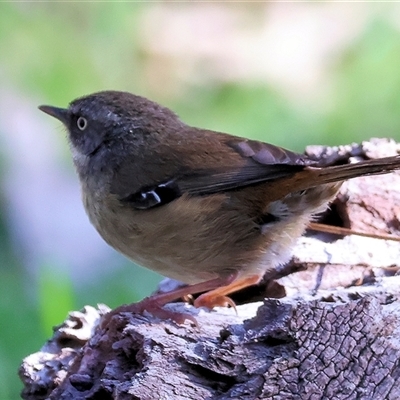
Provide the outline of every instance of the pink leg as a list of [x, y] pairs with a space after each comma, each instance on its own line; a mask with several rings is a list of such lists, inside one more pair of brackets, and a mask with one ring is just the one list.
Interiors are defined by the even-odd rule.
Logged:
[[205, 307], [211, 309], [217, 306], [230, 306], [236, 309], [235, 304], [227, 295], [234, 292], [252, 285], [257, 284], [260, 280], [262, 276], [254, 275], [232, 281], [226, 285], [216, 288], [205, 293], [200, 296], [195, 300], [194, 305], [196, 307]]
[[[224, 278], [218, 278], [204, 282], [183, 287], [169, 292], [158, 294], [145, 298], [140, 302], [127, 305], [123, 305], [113, 310], [104, 316], [100, 326], [104, 327], [108, 324], [113, 316], [117, 314], [127, 312], [135, 314], [141, 314], [146, 311], [161, 319], [170, 319], [179, 324], [183, 324], [186, 319], [197, 325], [197, 321], [192, 315], [181, 313], [176, 313], [162, 308], [165, 304], [191, 294], [202, 292], [206, 292], [223, 286], [224, 287], [228, 286], [235, 281], [238, 274], [234, 273]], [[228, 304], [234, 304], [232, 301]]]

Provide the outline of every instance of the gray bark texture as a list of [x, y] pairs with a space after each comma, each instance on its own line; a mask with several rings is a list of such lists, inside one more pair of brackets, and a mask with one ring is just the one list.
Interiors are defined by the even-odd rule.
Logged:
[[[107, 306], [85, 307], [81, 312], [71, 312], [67, 320], [54, 330], [54, 335], [40, 351], [25, 358], [19, 370], [24, 386], [22, 397], [29, 400], [48, 399], [135, 399], [139, 400], [166, 399], [213, 399], [217, 400], [240, 399], [248, 400], [263, 399], [363, 399], [367, 400], [400, 399], [400, 279], [399, 272], [400, 242], [351, 235], [340, 236], [309, 231], [297, 244], [292, 261], [286, 266], [269, 274], [260, 285], [245, 290], [234, 297], [238, 310], [218, 308], [210, 312], [182, 303], [169, 304], [165, 308], [194, 315], [199, 326], [189, 324], [179, 325], [171, 321], [158, 319], [149, 314], [141, 315], [124, 312], [116, 313], [104, 328], [99, 323], [108, 310]], [[324, 222], [370, 233], [400, 236], [400, 173], [361, 178], [345, 183], [338, 198], [324, 218]], [[308, 154], [332, 163], [351, 158], [373, 158], [399, 154], [400, 146], [392, 141], [382, 139], [336, 148], [314, 147], [307, 149]], [[174, 283], [169, 281], [163, 284], [167, 287]]]

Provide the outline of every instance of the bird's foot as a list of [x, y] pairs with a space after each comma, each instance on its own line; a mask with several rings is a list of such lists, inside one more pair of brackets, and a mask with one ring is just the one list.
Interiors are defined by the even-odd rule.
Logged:
[[260, 280], [260, 275], [252, 275], [243, 278], [235, 279], [231, 280], [228, 284], [209, 291], [199, 296], [194, 302], [194, 307], [205, 307], [211, 309], [214, 307], [222, 307], [231, 306], [237, 312], [236, 306], [233, 300], [227, 296], [229, 294], [252, 285], [257, 284]]
[[233, 300], [227, 296], [224, 295], [216, 296], [209, 292], [201, 295], [194, 301], [194, 306], [197, 307], [204, 307], [211, 310], [215, 307], [225, 307], [229, 306], [233, 308], [236, 312], [236, 306]]
[[196, 318], [190, 314], [186, 313], [176, 312], [162, 308], [166, 303], [161, 301], [163, 296], [164, 295], [155, 295], [146, 298], [139, 302], [120, 306], [111, 311], [104, 316], [101, 322], [101, 327], [104, 328], [109, 324], [114, 316], [118, 314], [125, 313], [138, 314], [142, 315], [146, 312], [157, 318], [164, 320], [168, 319], [178, 324], [184, 324], [188, 320], [196, 326], [198, 326]]
[[217, 306], [231, 306], [236, 310], [235, 303], [227, 295], [250, 285], [255, 284], [261, 279], [258, 275], [237, 279], [239, 273], [234, 273], [230, 275], [176, 289], [168, 292], [158, 294], [148, 297], [137, 303], [120, 306], [104, 316], [100, 326], [103, 328], [109, 324], [113, 316], [122, 313], [143, 314], [145, 311], [161, 319], [170, 319], [178, 324], [182, 324], [187, 320], [198, 326], [196, 318], [189, 314], [170, 311], [163, 308], [166, 304], [194, 293], [205, 292], [194, 301], [194, 307], [204, 307], [210, 309]]

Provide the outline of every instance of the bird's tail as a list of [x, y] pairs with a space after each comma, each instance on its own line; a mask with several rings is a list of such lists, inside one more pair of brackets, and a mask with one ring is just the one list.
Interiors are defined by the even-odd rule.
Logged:
[[394, 156], [383, 158], [364, 161], [357, 163], [336, 166], [324, 167], [322, 168], [314, 167], [305, 168], [315, 173], [315, 181], [310, 183], [309, 187], [317, 186], [322, 184], [338, 182], [357, 177], [367, 175], [385, 174], [392, 171], [400, 168], [400, 155], [398, 156]]

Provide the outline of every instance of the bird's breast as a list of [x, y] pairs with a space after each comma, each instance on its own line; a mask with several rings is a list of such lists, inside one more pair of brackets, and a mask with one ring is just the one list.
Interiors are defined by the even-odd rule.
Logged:
[[255, 244], [262, 236], [259, 227], [248, 215], [241, 213], [239, 207], [231, 206], [229, 196], [222, 194], [198, 197], [183, 196], [166, 205], [146, 210], [136, 210], [120, 201], [113, 195], [98, 195], [92, 193], [83, 195], [84, 205], [91, 222], [108, 244], [135, 262], [166, 276], [189, 283], [198, 282], [229, 274], [248, 264], [254, 263]]

